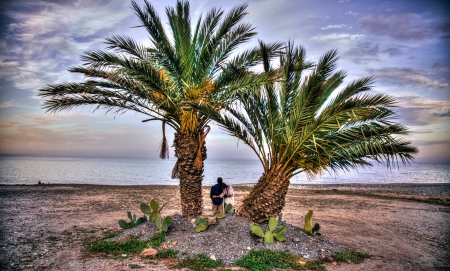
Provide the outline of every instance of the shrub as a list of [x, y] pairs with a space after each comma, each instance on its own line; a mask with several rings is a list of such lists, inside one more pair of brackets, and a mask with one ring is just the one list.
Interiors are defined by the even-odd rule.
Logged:
[[235, 262], [235, 264], [242, 267], [247, 268], [253, 271], [270, 271], [276, 268], [290, 268], [296, 270], [326, 270], [325, 267], [316, 261], [310, 261], [306, 262], [302, 260], [302, 258], [288, 251], [272, 250], [266, 249], [260, 250], [256, 250], [252, 249], [243, 257], [239, 260]]
[[196, 271], [202, 271], [207, 270], [210, 268], [215, 268], [219, 266], [224, 265], [223, 264], [222, 260], [213, 260], [202, 253], [200, 254], [195, 255], [191, 258], [192, 257], [187, 257], [183, 259], [179, 260], [178, 267], [183, 268], [188, 268], [192, 269]]

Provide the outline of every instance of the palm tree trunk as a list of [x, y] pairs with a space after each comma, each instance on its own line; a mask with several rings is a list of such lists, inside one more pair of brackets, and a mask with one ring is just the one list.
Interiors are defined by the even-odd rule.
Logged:
[[[195, 217], [202, 214], [202, 192], [203, 170], [204, 169], [203, 162], [207, 157], [206, 150], [205, 141], [199, 141], [200, 133], [187, 134], [180, 132], [176, 132], [174, 139], [175, 155], [178, 159], [174, 168], [172, 176], [174, 178], [179, 178], [180, 182], [180, 191], [182, 215], [186, 217]], [[197, 168], [193, 165], [198, 152], [201, 143], [201, 153], [202, 157], [201, 168]]]
[[260, 223], [268, 221], [270, 217], [276, 217], [281, 211], [285, 204], [285, 198], [289, 185], [292, 174], [286, 175], [279, 171], [277, 166], [264, 173], [260, 178], [258, 182], [254, 187], [250, 194], [243, 200], [243, 204], [236, 214], [244, 217], [253, 222]]

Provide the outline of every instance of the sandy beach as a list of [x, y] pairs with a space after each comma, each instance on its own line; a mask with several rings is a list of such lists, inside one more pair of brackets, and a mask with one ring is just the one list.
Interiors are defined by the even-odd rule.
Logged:
[[[289, 190], [282, 218], [293, 227], [304, 228], [304, 216], [308, 210], [314, 210], [314, 222], [320, 223], [323, 238], [338, 245], [373, 255], [360, 264], [343, 263], [336, 265], [326, 263], [326, 270], [450, 270], [450, 184], [387, 184], [379, 185], [347, 184], [345, 185], [295, 185]], [[111, 259], [86, 253], [85, 239], [94, 236], [104, 236], [105, 232], [119, 230], [118, 219], [125, 219], [127, 210], [140, 215], [139, 204], [155, 199], [159, 202], [167, 204], [163, 211], [165, 215], [180, 214], [178, 186], [118, 186], [45, 184], [47, 185], [16, 185], [0, 186], [0, 250], [0, 270], [130, 270], [130, 264], [139, 264], [141, 270], [168, 270], [171, 264], [164, 260], [151, 260], [139, 258]], [[204, 213], [210, 214], [209, 187], [203, 187]], [[237, 202], [249, 193], [250, 186], [235, 187]]]

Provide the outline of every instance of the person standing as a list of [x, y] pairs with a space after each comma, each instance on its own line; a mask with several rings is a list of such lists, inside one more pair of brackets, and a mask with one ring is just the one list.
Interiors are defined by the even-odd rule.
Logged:
[[232, 204], [230, 205], [234, 206], [234, 191], [231, 185], [226, 185], [225, 183], [225, 188], [223, 192], [226, 196], [224, 200], [224, 208], [225, 208], [227, 204]]
[[220, 212], [223, 212], [223, 198], [219, 197], [215, 197], [215, 196], [219, 196], [221, 195], [223, 191], [222, 187], [223, 179], [220, 177], [217, 178], [217, 183], [211, 187], [210, 193], [210, 197], [212, 202], [212, 214], [215, 215]]

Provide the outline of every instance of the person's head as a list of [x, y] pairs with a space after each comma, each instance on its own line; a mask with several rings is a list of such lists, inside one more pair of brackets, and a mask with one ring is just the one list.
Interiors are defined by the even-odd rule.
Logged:
[[229, 188], [228, 187], [228, 185], [227, 184], [222, 182], [221, 187], [223, 189]]
[[217, 179], [217, 183], [220, 185], [222, 185], [223, 181], [222, 177], [218, 177]]

